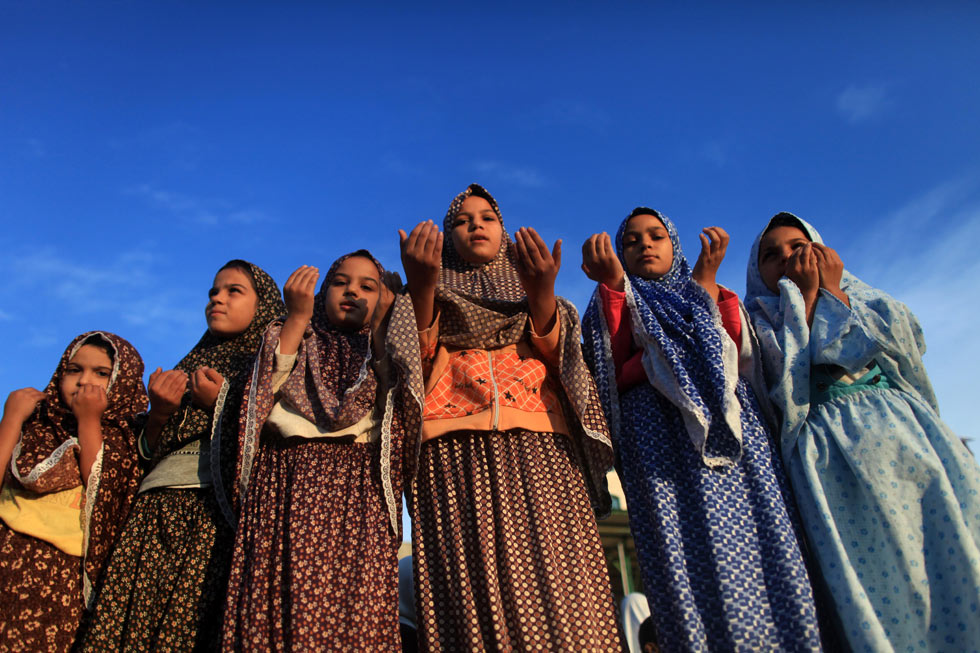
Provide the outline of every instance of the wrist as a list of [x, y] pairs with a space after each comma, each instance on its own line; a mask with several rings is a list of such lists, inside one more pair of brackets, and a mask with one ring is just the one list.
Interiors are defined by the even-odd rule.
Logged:
[[90, 414], [76, 415], [76, 419], [78, 423], [79, 428], [94, 427], [100, 427], [102, 414]]
[[164, 423], [176, 412], [177, 408], [167, 409], [151, 406], [151, 407], [147, 415], [147, 421], [151, 423], [160, 424]]

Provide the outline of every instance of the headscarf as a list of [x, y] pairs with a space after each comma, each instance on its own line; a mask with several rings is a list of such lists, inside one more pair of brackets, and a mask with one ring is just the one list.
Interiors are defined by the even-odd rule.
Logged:
[[[624, 286], [634, 340], [643, 352], [643, 365], [651, 385], [679, 411], [691, 442], [707, 467], [726, 468], [737, 464], [741, 456], [741, 407], [736, 395], [739, 367], [737, 347], [725, 331], [714, 299], [692, 279], [690, 267], [682, 251], [676, 227], [665, 215], [646, 207], [637, 207], [622, 222], [615, 236], [616, 252], [625, 272]], [[673, 261], [667, 273], [655, 280], [645, 279], [628, 272], [624, 256], [623, 236], [630, 219], [638, 215], [652, 215], [663, 223], [673, 247]], [[598, 287], [590, 301], [585, 320], [587, 336], [585, 345], [592, 359], [602, 400], [616, 438], [620, 438], [621, 422], [614, 364]]]
[[891, 384], [923, 399], [938, 413], [938, 404], [921, 358], [926, 348], [921, 326], [907, 306], [881, 291], [865, 284], [845, 269], [839, 286], [848, 296], [850, 308], [825, 291], [821, 291], [812, 326], [807, 325], [805, 304], [801, 291], [789, 278], [783, 276], [778, 283], [779, 293], [771, 291], [763, 282], [759, 268], [759, 249], [763, 237], [773, 226], [796, 225], [811, 242], [823, 243], [819, 233], [809, 224], [791, 213], [781, 212], [771, 218], [752, 246], [747, 269], [745, 303], [760, 341], [770, 390], [769, 397], [781, 414], [781, 450], [787, 460], [810, 410], [810, 365], [833, 364], [853, 373], [876, 361]]
[[[506, 231], [498, 205], [486, 189], [476, 184], [471, 184], [451, 202], [443, 223], [444, 239], [439, 285], [436, 291], [436, 302], [439, 312], [439, 340], [441, 344], [461, 348], [493, 349], [515, 344], [524, 338], [529, 319], [528, 304], [517, 268], [515, 247]], [[608, 429], [597, 400], [595, 385], [582, 356], [580, 327], [576, 308], [567, 300], [558, 296], [558, 321], [561, 328], [558, 375], [566, 404], [568, 421], [573, 430], [573, 442], [585, 469], [585, 478], [594, 510], [601, 516], [609, 512], [610, 504], [605, 475], [612, 465], [612, 452]], [[410, 438], [415, 444], [415, 450], [407, 454], [416, 460], [420, 441], [424, 395], [416, 322], [410, 296], [404, 295], [396, 299], [386, 342], [393, 359], [402, 368], [413, 400], [406, 421], [419, 430]], [[466, 262], [455, 249], [451, 235], [454, 221], [464, 200], [472, 196], [482, 197], [488, 202], [500, 221], [502, 233], [500, 249], [491, 261], [477, 265]]]
[[202, 409], [194, 405], [189, 391], [184, 394], [180, 407], [164, 425], [156, 448], [153, 452], [153, 465], [169, 454], [184, 448], [210, 448], [210, 460], [212, 480], [217, 500], [229, 522], [233, 524], [227, 489], [222, 482], [232, 478], [237, 452], [237, 416], [241, 405], [244, 386], [267, 324], [286, 310], [279, 289], [272, 277], [256, 265], [244, 261], [232, 260], [221, 268], [244, 266], [250, 271], [257, 298], [255, 315], [245, 331], [229, 338], [222, 337], [207, 330], [193, 349], [174, 367], [190, 375], [199, 367], [206, 366], [216, 370], [224, 379], [213, 410]]
[[142, 379], [143, 361], [134, 347], [121, 337], [107, 332], [94, 331], [79, 335], [67, 346], [37, 408], [26, 420], [11, 459], [11, 474], [24, 489], [39, 494], [63, 491], [83, 484], [78, 455], [77, 421], [71, 409], [61, 398], [60, 384], [68, 364], [80, 348], [94, 340], [103, 339], [113, 348], [112, 369], [106, 394], [107, 406], [101, 418], [103, 443], [89, 474], [82, 511], [83, 547], [83, 595], [87, 605], [90, 601], [109, 554], [119, 535], [139, 486], [140, 474], [133, 423], [136, 415], [146, 410], [147, 398]]
[[[338, 258], [329, 269], [314, 300], [314, 312], [299, 347], [293, 369], [279, 390], [279, 398], [309, 421], [330, 431], [336, 431], [355, 424], [374, 409], [379, 381], [372, 365], [371, 320], [356, 332], [335, 326], [328, 319], [326, 310], [327, 292], [341, 264], [350, 257], [364, 257], [377, 267], [380, 283], [384, 283], [385, 273], [383, 266], [367, 250], [358, 250]], [[278, 319], [268, 326], [245, 393], [247, 399], [241, 422], [241, 447], [237, 475], [237, 493], [243, 496], [248, 484], [258, 447], [259, 435], [264, 424], [277, 400], [273, 393], [271, 380], [275, 367], [275, 352], [285, 320]], [[392, 452], [391, 431], [382, 433], [381, 454], [384, 493], [395, 533], [400, 525], [400, 497], [396, 499], [394, 490], [400, 483], [400, 478], [392, 480], [392, 455], [400, 460], [400, 452]]]

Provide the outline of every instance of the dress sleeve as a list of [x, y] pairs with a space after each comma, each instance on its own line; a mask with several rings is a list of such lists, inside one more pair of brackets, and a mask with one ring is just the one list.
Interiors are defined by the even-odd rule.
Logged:
[[538, 335], [537, 330], [534, 325], [532, 320], [528, 319], [530, 340], [532, 345], [546, 362], [553, 367], [557, 368], [559, 363], [559, 354], [558, 349], [560, 341], [560, 318], [556, 318], [552, 327], [549, 332], [543, 335]]
[[629, 310], [625, 296], [625, 292], [611, 289], [604, 284], [600, 284], [599, 289], [604, 316], [609, 330], [611, 351], [618, 378], [624, 364], [630, 357], [632, 345], [632, 334], [630, 326]]
[[428, 379], [431, 373], [433, 364], [438, 347], [439, 327], [440, 312], [437, 310], [436, 315], [434, 316], [432, 324], [426, 329], [418, 331], [423, 378]]
[[810, 331], [811, 364], [834, 364], [852, 373], [868, 365], [882, 350], [881, 344], [875, 338], [863, 322], [859, 313], [853, 310], [832, 294], [824, 290], [820, 290]]
[[739, 351], [741, 351], [741, 331], [742, 327], [738, 296], [733, 292], [723, 287], [719, 287], [721, 299], [717, 304], [721, 316], [723, 327], [735, 343]]
[[289, 376], [296, 362], [298, 352], [287, 355], [281, 353], [279, 344], [277, 344], [275, 349], [274, 366], [271, 381], [272, 392], [276, 393], [285, 382]]

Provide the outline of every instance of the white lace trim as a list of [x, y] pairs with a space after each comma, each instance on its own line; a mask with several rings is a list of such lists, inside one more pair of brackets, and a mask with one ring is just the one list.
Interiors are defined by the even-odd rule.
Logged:
[[382, 419], [380, 469], [384, 495], [388, 510], [393, 534], [397, 536], [398, 528], [399, 506], [396, 502], [390, 476], [391, 468], [391, 449], [392, 437], [391, 430], [393, 418], [393, 399], [395, 388], [390, 388], [386, 395], [384, 414]]
[[85, 567], [89, 545], [91, 517], [98, 494], [101, 480], [103, 457], [105, 446], [103, 442], [90, 470], [88, 483], [85, 489], [85, 501], [82, 513], [83, 543], [83, 563], [82, 567], [83, 575], [83, 598], [87, 609], [92, 609], [94, 598], [92, 591], [92, 584]]
[[211, 454], [210, 459], [212, 483], [219, 506], [226, 520], [233, 528], [238, 524], [225, 492], [220, 473], [220, 441], [221, 427], [224, 417], [224, 409], [229, 387], [228, 379], [224, 379], [215, 403], [212, 420], [212, 426], [209, 443]]
[[19, 457], [22, 449], [22, 439], [18, 439], [11, 457], [11, 470], [14, 477], [25, 487], [35, 484], [41, 476], [49, 471], [59, 463], [66, 452], [73, 446], [78, 446], [78, 439], [75, 437], [70, 437], [63, 442], [50, 456], [36, 465], [26, 476], [22, 476], [17, 468], [16, 461]]
[[241, 501], [245, 500], [247, 487], [257, 450], [257, 430], [256, 407], [260, 363], [262, 359], [265, 345], [264, 339], [258, 351], [253, 368], [249, 392], [246, 402], [246, 423], [240, 444], [241, 448], [242, 468], [237, 482]]

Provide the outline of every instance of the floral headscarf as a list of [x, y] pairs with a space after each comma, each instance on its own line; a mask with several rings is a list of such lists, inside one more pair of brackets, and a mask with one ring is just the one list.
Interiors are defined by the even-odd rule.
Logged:
[[82, 513], [83, 541], [83, 591], [86, 604], [93, 598], [93, 592], [139, 488], [140, 472], [133, 425], [136, 415], [146, 410], [147, 397], [142, 378], [144, 368], [142, 359], [134, 347], [121, 337], [107, 332], [94, 331], [79, 335], [69, 344], [44, 392], [44, 398], [25, 422], [11, 460], [11, 472], [19, 485], [30, 492], [41, 494], [63, 491], [83, 484], [78, 455], [77, 422], [71, 409], [61, 398], [60, 384], [68, 364], [82, 346], [107, 341], [112, 349], [112, 370], [106, 394], [108, 404], [101, 418], [103, 445], [89, 474]]

